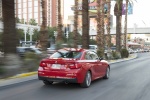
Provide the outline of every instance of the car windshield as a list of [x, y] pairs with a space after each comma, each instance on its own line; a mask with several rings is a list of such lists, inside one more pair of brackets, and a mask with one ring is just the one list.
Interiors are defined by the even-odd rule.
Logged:
[[51, 55], [50, 58], [72, 58], [79, 59], [81, 57], [82, 53], [83, 52], [77, 51], [72, 51], [62, 50], [58, 50], [58, 51]]

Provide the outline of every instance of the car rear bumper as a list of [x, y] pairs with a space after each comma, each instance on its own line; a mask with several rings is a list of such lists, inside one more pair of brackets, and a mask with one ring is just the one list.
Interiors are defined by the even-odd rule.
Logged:
[[41, 80], [46, 80], [56, 82], [65, 82], [74, 83], [78, 83], [76, 78], [64, 78], [66, 77], [62, 78], [56, 78], [48, 77], [38, 76], [38, 79]]

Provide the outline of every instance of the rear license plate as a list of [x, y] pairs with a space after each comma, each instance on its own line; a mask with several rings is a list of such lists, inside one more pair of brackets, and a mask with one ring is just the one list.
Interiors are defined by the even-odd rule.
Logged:
[[59, 64], [52, 64], [52, 67], [50, 68], [55, 69], [60, 69], [61, 67], [61, 65]]

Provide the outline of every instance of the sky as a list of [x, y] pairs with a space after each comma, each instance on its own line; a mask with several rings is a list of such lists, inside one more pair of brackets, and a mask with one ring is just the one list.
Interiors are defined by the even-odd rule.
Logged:
[[74, 5], [74, 0], [64, 0], [64, 12], [65, 12], [64, 16], [65, 20], [66, 18], [67, 20], [69, 15], [73, 15], [73, 11], [71, 10], [71, 6]]
[[136, 23], [137, 25], [137, 27], [143, 26], [144, 28], [144, 26], [147, 27], [145, 26], [150, 27], [150, 14], [149, 11], [150, 7], [149, 3], [150, 5], [150, 0], [137, 0], [137, 2], [134, 2], [133, 7], [134, 5], [133, 11], [133, 15], [130, 16], [129, 14], [129, 22]]
[[[136, 27], [150, 27], [150, 11], [149, 13], [150, 5], [150, 0], [130, 0], [133, 1], [133, 13], [132, 15], [128, 15], [128, 28], [133, 28], [136, 23]], [[64, 10], [65, 14], [64, 15], [65, 20], [68, 19], [69, 14], [70, 15], [73, 15], [73, 11], [71, 9], [71, 5], [74, 5], [74, 0], [64, 0], [64, 5], [65, 3], [64, 8], [65, 6]], [[122, 25], [124, 25], [124, 15], [122, 18], [123, 22]], [[116, 26], [115, 23], [116, 22], [114, 18], [114, 26]], [[113, 8], [111, 11], [112, 15], [113, 13]], [[112, 2], [112, 6], [114, 5]], [[143, 35], [142, 37], [144, 37]]]
[[[150, 5], [148, 4], [150, 4], [150, 0], [132, 0], [133, 2], [133, 7], [134, 5], [133, 10], [133, 15], [129, 15], [128, 18], [128, 22], [130, 22], [128, 26], [131, 27], [133, 27], [134, 23], [138, 25], [137, 26], [141, 27], [148, 26], [150, 27], [150, 14], [148, 10], [150, 9]], [[67, 19], [69, 15], [73, 15], [73, 11], [71, 9], [71, 5], [74, 5], [74, 0], [64, 0], [64, 5], [65, 3], [64, 8], [65, 6], [64, 11], [65, 11], [64, 18]], [[110, 12], [113, 13], [113, 10]], [[138, 2], [135, 2], [136, 1]]]

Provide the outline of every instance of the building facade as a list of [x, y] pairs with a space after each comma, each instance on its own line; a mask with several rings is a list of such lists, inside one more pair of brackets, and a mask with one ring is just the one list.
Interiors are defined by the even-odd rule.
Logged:
[[[38, 25], [41, 25], [42, 21], [42, 13], [41, 0], [15, 0], [15, 9], [16, 17], [20, 19], [23, 22], [28, 24], [31, 19], [35, 19], [36, 23], [38, 23]], [[51, 27], [57, 26], [57, 14], [58, 16], [57, 9], [57, 0], [45, 0], [47, 3], [47, 25]], [[62, 12], [61, 10], [62, 15], [62, 19], [63, 19], [64, 13], [64, 2], [65, 1], [61, 0], [62, 2], [61, 1], [61, 6]]]

